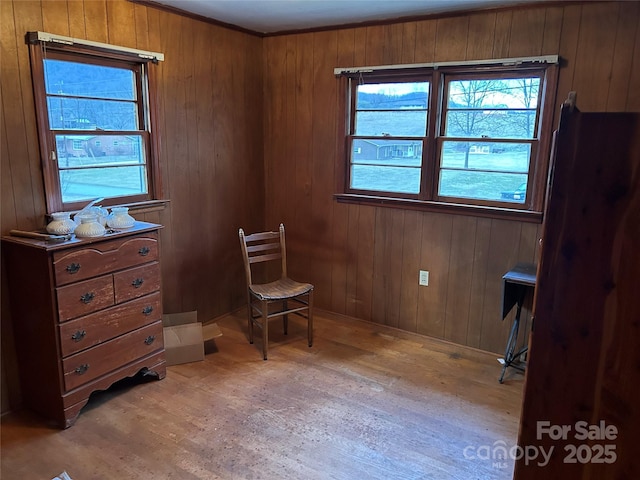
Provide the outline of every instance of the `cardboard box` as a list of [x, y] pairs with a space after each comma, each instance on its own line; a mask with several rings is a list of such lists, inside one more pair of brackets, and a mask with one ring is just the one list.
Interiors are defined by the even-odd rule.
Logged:
[[53, 480], [72, 480], [70, 476], [68, 475], [66, 471], [63, 471], [62, 473], [52, 479]]
[[221, 335], [221, 332], [216, 324], [203, 325], [197, 321], [197, 311], [163, 315], [163, 331], [166, 363], [168, 366], [204, 360], [205, 351], [204, 342], [212, 339]]

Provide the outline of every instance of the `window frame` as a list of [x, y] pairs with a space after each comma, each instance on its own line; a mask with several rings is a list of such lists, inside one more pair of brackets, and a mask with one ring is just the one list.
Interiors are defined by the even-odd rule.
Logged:
[[73, 62], [129, 69], [134, 72], [136, 96], [136, 102], [139, 106], [137, 115], [138, 119], [138, 128], [135, 132], [140, 138], [144, 150], [147, 187], [147, 193], [143, 194], [105, 198], [101, 203], [106, 206], [121, 205], [130, 205], [162, 199], [162, 184], [159, 165], [160, 141], [157, 134], [152, 128], [157, 122], [156, 88], [154, 78], [154, 68], [150, 68], [149, 64], [153, 59], [142, 58], [138, 55], [99, 47], [91, 45], [41, 42], [27, 34], [29, 48], [39, 145], [43, 176], [46, 209], [48, 214], [60, 211], [73, 211], [81, 209], [90, 201], [63, 202], [57, 156], [56, 134], [80, 135], [95, 134], [102, 136], [127, 135], [134, 131], [55, 129], [50, 126], [44, 70], [44, 60], [48, 58], [62, 59]]
[[[350, 81], [341, 83], [342, 97], [346, 99], [344, 113], [339, 129], [345, 132], [342, 155], [338, 155], [338, 174], [335, 197], [339, 202], [373, 204], [401, 208], [477, 215], [491, 217], [508, 217], [537, 222], [541, 221], [545, 197], [545, 188], [550, 156], [554, 105], [559, 70], [558, 63], [519, 62], [515, 64], [504, 63], [486, 64], [437, 65], [417, 68], [409, 65], [387, 70], [384, 66], [369, 70], [348, 69], [343, 75]], [[524, 204], [438, 195], [438, 188], [441, 173], [440, 156], [443, 142], [451, 138], [444, 135], [447, 87], [451, 81], [463, 78], [501, 78], [538, 72], [541, 79], [537, 110], [539, 119], [536, 123], [537, 135], [532, 139], [512, 139], [505, 142], [531, 143], [532, 147], [527, 178], [527, 194]], [[429, 110], [422, 163], [420, 190], [418, 194], [406, 195], [380, 191], [351, 188], [351, 152], [355, 114], [356, 90], [358, 82], [400, 82], [407, 78], [417, 78], [423, 81], [430, 74]], [[503, 139], [479, 139], [481, 143]]]
[[[368, 79], [381, 83], [422, 82], [428, 81], [429, 85], [429, 104], [427, 108], [426, 130], [425, 135], [421, 137], [401, 136], [393, 136], [387, 138], [401, 140], [410, 140], [416, 138], [420, 138], [423, 144], [420, 166], [421, 172], [425, 167], [425, 161], [427, 149], [429, 148], [429, 130], [431, 123], [431, 98], [433, 94], [431, 76], [431, 72], [410, 71], [412, 72], [404, 72], [392, 75], [385, 73], [369, 76]], [[356, 122], [355, 117], [358, 111], [356, 108], [356, 97], [355, 93], [357, 85], [353, 84], [349, 96], [350, 107], [349, 112], [350, 121], [347, 122], [348, 129], [347, 142], [347, 166], [345, 190], [351, 194], [355, 194], [391, 196], [391, 197], [410, 200], [416, 198], [415, 194], [396, 192], [389, 192], [386, 194], [380, 191], [350, 188], [351, 153], [353, 150], [353, 140], [372, 138], [386, 138], [388, 137], [377, 137], [369, 135], [356, 135], [354, 130]], [[420, 191], [423, 189], [421, 184]], [[421, 181], [424, 176], [421, 175]]]

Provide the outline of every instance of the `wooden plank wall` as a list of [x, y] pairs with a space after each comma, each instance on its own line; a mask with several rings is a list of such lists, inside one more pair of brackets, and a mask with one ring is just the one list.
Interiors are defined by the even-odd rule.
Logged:
[[[582, 111], [640, 111], [640, 47], [639, 2], [585, 3], [569, 2], [565, 5], [544, 6], [495, 11], [418, 21], [270, 37], [264, 41], [265, 121], [265, 148], [267, 204], [266, 225], [273, 228], [281, 221], [286, 224], [291, 260], [291, 274], [316, 284], [316, 304], [321, 308], [495, 352], [503, 352], [510, 324], [500, 321], [501, 275], [518, 261], [536, 261], [541, 225], [520, 222], [336, 203], [332, 196], [336, 193], [337, 159], [341, 152], [341, 108], [344, 85], [332, 75], [335, 67], [464, 60], [558, 54], [564, 59], [555, 104], [560, 105], [570, 90], [576, 90]], [[430, 287], [418, 287], [418, 270], [430, 271]]]
[[[451, 60], [559, 53], [568, 61], [562, 70], [557, 104], [569, 90], [577, 90], [583, 110], [640, 110], [640, 65], [639, 6], [638, 2], [594, 3], [494, 11], [430, 20], [260, 38], [122, 0], [0, 1], [1, 122], [0, 131], [1, 231], [41, 228], [45, 211], [25, 32], [37, 30], [163, 52], [167, 59], [157, 67], [160, 121], [157, 126], [162, 138], [161, 166], [168, 208], [138, 217], [165, 225], [162, 234], [164, 308], [167, 313], [197, 309], [204, 321], [243, 305], [244, 294], [237, 235], [239, 225], [250, 231], [286, 223], [292, 274], [316, 283], [318, 307], [431, 335], [496, 352], [502, 351], [508, 325], [499, 322], [500, 275], [517, 260], [535, 260], [540, 225], [340, 204], [334, 202], [340, 93], [333, 71], [335, 66]], [[2, 411], [6, 411], [8, 391], [16, 404], [15, 360], [6, 297], [7, 278], [2, 277]], [[420, 268], [431, 271], [430, 287], [418, 289], [417, 273]]]
[[[264, 219], [264, 184], [262, 142], [262, 38], [253, 36], [122, 0], [3, 1], [0, 6], [2, 121], [0, 133], [2, 194], [1, 228], [4, 235], [12, 228], [31, 230], [44, 226], [45, 209], [28, 53], [23, 37], [27, 31], [40, 30], [78, 38], [165, 53], [166, 60], [154, 67], [158, 89], [159, 122], [155, 127], [161, 138], [161, 165], [165, 197], [171, 202], [166, 209], [145, 214], [134, 214], [137, 219], [164, 224], [161, 236], [164, 309], [167, 313], [198, 310], [200, 320], [205, 321], [233, 310], [244, 301], [242, 269], [237, 229], [241, 226], [251, 229], [261, 229]], [[17, 404], [15, 361], [6, 293], [7, 280], [2, 276], [2, 412], [7, 410], [7, 386], [13, 396], [11, 404]]]

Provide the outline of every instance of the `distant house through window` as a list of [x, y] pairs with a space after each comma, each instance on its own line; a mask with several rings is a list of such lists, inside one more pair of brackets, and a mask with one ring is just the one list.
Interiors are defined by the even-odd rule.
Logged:
[[105, 197], [104, 204], [127, 203], [157, 199], [159, 194], [159, 170], [157, 166], [157, 153], [151, 133], [153, 93], [150, 89], [149, 74], [149, 59], [128, 52], [108, 51], [70, 42], [41, 42], [36, 37], [40, 32], [31, 32], [30, 53], [35, 96], [48, 211], [73, 210], [98, 197]]
[[548, 101], [555, 96], [544, 92], [554, 90], [557, 77], [556, 62], [505, 62], [488, 65], [451, 65], [413, 68], [409, 66], [385, 69], [349, 69], [343, 74], [349, 81], [347, 108], [347, 164], [343, 194], [351, 201], [390, 198], [396, 207], [409, 200], [411, 207], [449, 205], [481, 207], [497, 210], [517, 210], [541, 213], [544, 194], [544, 180], [548, 162], [552, 118]]
[[417, 81], [407, 77], [404, 82], [396, 81], [373, 80], [354, 85], [355, 106], [353, 110], [350, 141], [354, 152], [350, 159], [350, 189], [356, 190], [384, 192], [400, 194], [418, 194], [420, 190], [420, 179], [422, 164], [422, 153], [426, 141], [429, 106], [430, 81], [428, 77]]

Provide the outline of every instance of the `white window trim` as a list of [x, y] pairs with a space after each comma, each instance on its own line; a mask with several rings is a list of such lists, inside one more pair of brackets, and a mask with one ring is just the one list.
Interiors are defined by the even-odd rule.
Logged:
[[53, 34], [46, 32], [37, 31], [28, 33], [28, 41], [34, 42], [54, 43], [68, 45], [81, 45], [96, 48], [107, 51], [121, 53], [130, 54], [143, 59], [151, 60], [155, 63], [159, 61], [164, 61], [164, 54], [150, 51], [136, 49], [76, 38]]
[[338, 76], [345, 75], [351, 75], [361, 73], [370, 73], [375, 71], [396, 70], [403, 70], [415, 68], [430, 68], [437, 69], [441, 67], [474, 66], [483, 66], [481, 65], [494, 66], [498, 65], [505, 66], [513, 66], [531, 63], [559, 64], [559, 55], [546, 55], [548, 56], [519, 57], [496, 59], [490, 59], [463, 61], [435, 62], [427, 63], [401, 64], [355, 67], [340, 67], [334, 69], [334, 75]]

